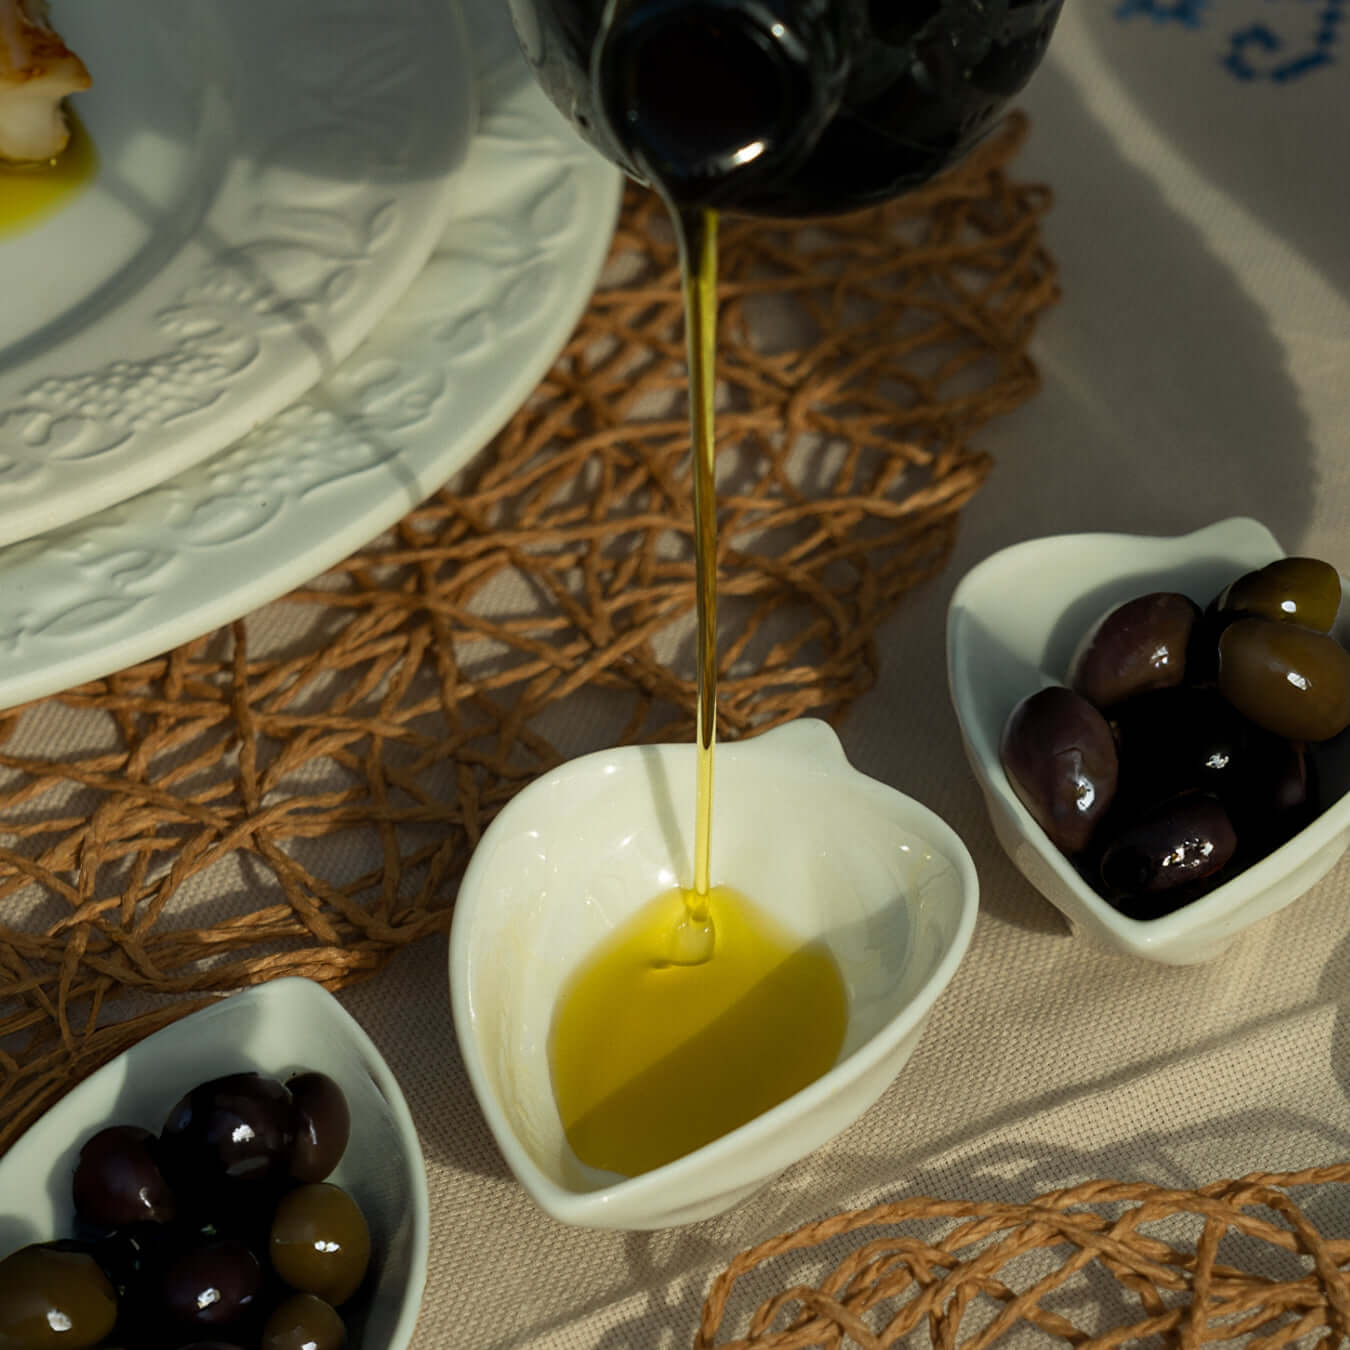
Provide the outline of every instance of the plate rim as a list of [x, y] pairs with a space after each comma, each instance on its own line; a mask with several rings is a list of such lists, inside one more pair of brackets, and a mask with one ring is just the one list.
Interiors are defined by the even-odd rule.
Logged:
[[[22, 334], [5, 343], [12, 357], [0, 371], [0, 422], [18, 430], [0, 439], [0, 477], [10, 480], [0, 506], [0, 547], [91, 517], [206, 460], [294, 402], [353, 351], [412, 282], [434, 249], [455, 202], [455, 173], [470, 144], [477, 119], [476, 79], [467, 31], [455, 0], [399, 0], [407, 30], [430, 14], [441, 15], [440, 39], [420, 67], [407, 114], [414, 124], [435, 113], [437, 130], [422, 147], [439, 162], [436, 174], [374, 180], [309, 170], [280, 174], [277, 187], [267, 189], [267, 156], [283, 143], [332, 150], [335, 138], [350, 134], [355, 116], [333, 99], [319, 112], [307, 96], [283, 101], [291, 116], [281, 125], [241, 130], [234, 111], [251, 98], [237, 42], [219, 59], [233, 125], [226, 161], [195, 226], [183, 240], [171, 234], [163, 257], [141, 284], [113, 298], [83, 325], [25, 359]], [[386, 14], [390, 0], [347, 0], [373, 17]], [[16, 267], [31, 265], [33, 234], [20, 236]], [[313, 177], [312, 196], [299, 203], [290, 195], [295, 183]], [[71, 303], [76, 310], [112, 281], [108, 276]], [[59, 228], [60, 211], [37, 225], [38, 234]], [[233, 8], [219, 23], [241, 25], [248, 17]], [[25, 441], [46, 447], [40, 455], [21, 447]], [[272, 29], [299, 35], [297, 23]]]
[[[310, 580], [386, 530], [480, 453], [546, 375], [589, 302], [609, 251], [624, 186], [621, 173], [581, 141], [528, 77], [522, 61], [515, 78], [492, 80], [500, 95], [485, 104], [469, 158], [456, 176], [455, 204], [441, 242], [453, 253], [467, 230], [495, 225], [472, 214], [474, 195], [495, 183], [501, 156], [553, 176], [554, 195], [569, 200], [577, 213], [556, 259], [532, 239], [522, 245], [539, 266], [555, 271], [566, 293], [555, 307], [529, 320], [538, 325], [503, 386], [480, 400], [468, 418], [445, 413], [455, 399], [442, 398], [441, 420], [454, 422], [454, 444], [415, 429], [382, 471], [386, 489], [334, 525], [328, 520], [321, 542], [288, 556], [283, 564], [259, 568], [224, 589], [217, 587], [220, 557], [172, 555], [161, 566], [173, 583], [162, 593], [149, 592], [138, 570], [155, 548], [138, 534], [135, 520], [156, 521], [169, 509], [197, 510], [192, 500], [175, 508], [172, 495], [183, 480], [208, 495], [212, 478], [228, 464], [250, 506], [266, 497], [266, 486], [248, 481], [262, 455], [250, 448], [257, 434], [282, 433], [296, 413], [316, 416], [344, 371], [386, 373], [421, 290], [415, 283], [338, 371], [253, 434], [165, 484], [60, 530], [0, 549], [0, 651], [8, 651], [0, 672], [0, 708], [14, 707], [114, 673], [218, 629]], [[35, 627], [35, 607], [48, 592], [61, 602], [74, 595], [61, 632], [52, 636]], [[93, 592], [98, 565], [124, 569], [130, 581], [117, 581], [127, 605], [108, 619], [99, 606], [115, 606], [116, 597]], [[235, 542], [230, 558], [254, 562], [249, 549]], [[549, 200], [528, 203], [532, 222]], [[428, 267], [436, 267], [446, 248], [437, 247]], [[434, 328], [435, 319], [424, 315], [417, 323]], [[411, 398], [421, 396], [410, 378]]]

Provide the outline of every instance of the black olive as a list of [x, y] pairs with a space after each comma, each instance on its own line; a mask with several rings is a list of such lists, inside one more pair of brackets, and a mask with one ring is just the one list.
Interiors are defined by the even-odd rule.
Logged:
[[1182, 684], [1185, 677], [1188, 647], [1196, 620], [1200, 617], [1200, 609], [1188, 596], [1173, 592], [1158, 592], [1140, 596], [1111, 610], [1081, 640], [1070, 666], [1066, 683], [1102, 711], [1144, 691]]
[[1258, 767], [1252, 740], [1261, 735], [1214, 689], [1180, 687], [1144, 693], [1112, 710], [1111, 720], [1117, 739], [1120, 773], [1117, 802], [1135, 816], [1185, 791], [1198, 789], [1225, 798], [1230, 784], [1235, 792]]
[[1117, 754], [1111, 730], [1103, 715], [1081, 696], [1065, 688], [1053, 685], [1024, 698], [1014, 709], [1005, 726], [1000, 745], [1000, 758], [1013, 790], [1056, 847], [1071, 855], [1085, 849], [1098, 822], [1104, 817], [1116, 790], [1118, 769]]
[[275, 1079], [258, 1073], [241, 1073], [214, 1079], [193, 1088], [171, 1111], [161, 1132], [161, 1166], [176, 1191], [211, 1195], [226, 1185], [268, 1183], [284, 1178], [289, 1169], [294, 1139], [293, 1105], [288, 1090]]
[[302, 1182], [310, 1183], [322, 1181], [330, 1175], [341, 1159], [347, 1146], [350, 1130], [350, 1111], [343, 1091], [332, 1078], [315, 1070], [290, 1078], [286, 1085], [291, 1094], [295, 1112], [295, 1139], [290, 1168], [291, 1176]]
[[1237, 620], [1247, 616], [1237, 611], [1219, 611], [1217, 602], [1213, 602], [1195, 623], [1188, 646], [1186, 669], [1186, 681], [1187, 685], [1212, 687], [1216, 684], [1218, 672], [1218, 645], [1223, 632]]
[[204, 1331], [237, 1324], [251, 1312], [262, 1284], [262, 1268], [257, 1258], [245, 1244], [233, 1238], [195, 1244], [167, 1260], [160, 1271], [157, 1282], [160, 1305], [166, 1315], [181, 1326]]
[[125, 1307], [141, 1297], [148, 1281], [154, 1278], [165, 1258], [191, 1239], [179, 1225], [147, 1223], [125, 1226], [112, 1232], [93, 1245], [93, 1254], [117, 1291], [119, 1301]]
[[1180, 796], [1160, 806], [1121, 831], [1103, 850], [1100, 867], [1101, 879], [1108, 898], [1131, 917], [1157, 917], [1202, 894], [1206, 883], [1217, 884], [1217, 876], [1233, 856], [1236, 846], [1236, 834], [1224, 807], [1213, 797], [1199, 793]]
[[1320, 811], [1316, 769], [1304, 745], [1252, 728], [1248, 766], [1240, 781], [1230, 784], [1222, 797], [1238, 833], [1240, 850], [1245, 864], [1255, 861], [1282, 844], [1313, 820]]
[[72, 1183], [72, 1193], [77, 1217], [86, 1222], [111, 1228], [143, 1222], [164, 1223], [176, 1217], [175, 1197], [160, 1170], [156, 1156], [157, 1139], [150, 1131], [128, 1125], [114, 1125], [97, 1132], [82, 1147]]

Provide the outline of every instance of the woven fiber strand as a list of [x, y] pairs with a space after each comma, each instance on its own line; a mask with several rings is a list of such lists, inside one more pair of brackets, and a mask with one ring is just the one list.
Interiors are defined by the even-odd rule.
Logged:
[[[1103, 1180], [1045, 1194], [1029, 1204], [946, 1202], [923, 1196], [830, 1217], [760, 1244], [738, 1255], [712, 1283], [693, 1350], [885, 1350], [912, 1333], [942, 1350], [980, 1350], [1020, 1330], [1032, 1329], [1043, 1343], [1067, 1342], [1083, 1350], [1107, 1350], [1147, 1339], [1187, 1350], [1217, 1341], [1242, 1341], [1249, 1350], [1275, 1350], [1305, 1337], [1329, 1348], [1350, 1343], [1350, 1240], [1323, 1237], [1287, 1192], [1296, 1187], [1350, 1183], [1350, 1162], [1296, 1173], [1262, 1173], [1189, 1191]], [[841, 1240], [856, 1244], [821, 1280], [808, 1285], [794, 1284], [764, 1300], [749, 1316], [747, 1335], [726, 1341], [717, 1338], [737, 1281], [787, 1255]], [[1135, 1308], [1134, 1320], [1089, 1331], [1050, 1305], [1077, 1288], [1090, 1287], [1093, 1274], [1120, 1288], [1119, 1306]], [[1181, 1218], [1190, 1218], [1199, 1237], [1183, 1245], [1147, 1230]], [[1032, 1252], [1053, 1257], [1032, 1282], [1018, 1281], [1009, 1269]], [[940, 1238], [907, 1235], [902, 1228], [930, 1220], [956, 1220]], [[1226, 1234], [1247, 1239], [1242, 1266], [1218, 1259]], [[1264, 1270], [1270, 1255], [1295, 1254], [1297, 1271], [1282, 1279]], [[1083, 1301], [1096, 1310], [1108, 1302], [1099, 1284]]]
[[[161, 657], [0, 718], [0, 1150], [72, 1083], [142, 1036], [218, 994], [282, 975], [307, 975], [332, 988], [376, 972], [395, 947], [447, 929], [458, 878], [484, 826], [517, 789], [567, 756], [608, 744], [692, 735], [692, 538], [680, 283], [672, 235], [654, 198], [629, 191], [608, 269], [583, 321], [540, 388], [471, 469], [368, 547], [278, 604]], [[1013, 118], [951, 175], [900, 203], [845, 220], [796, 227], [728, 222], [722, 236], [719, 412], [722, 736], [743, 736], [806, 713], [836, 716], [874, 680], [876, 628], [899, 596], [944, 565], [961, 511], [991, 467], [969, 438], [990, 419], [1014, 409], [1037, 388], [1027, 343], [1057, 284], [1039, 232], [1050, 194], [1007, 173], [1027, 125]]]

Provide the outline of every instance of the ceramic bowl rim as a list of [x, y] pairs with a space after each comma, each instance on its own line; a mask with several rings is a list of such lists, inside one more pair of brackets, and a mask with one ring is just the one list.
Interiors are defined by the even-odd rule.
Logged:
[[382, 1054], [358, 1022], [327, 989], [315, 981], [301, 976], [282, 976], [227, 994], [140, 1039], [75, 1085], [16, 1138], [3, 1163], [22, 1141], [32, 1138], [58, 1112], [78, 1118], [81, 1101], [97, 1094], [99, 1081], [114, 1078], [129, 1056], [153, 1055], [155, 1045], [190, 1037], [198, 1020], [217, 1011], [223, 1004], [259, 1005], [260, 1011], [284, 998], [308, 1002], [316, 1020], [339, 1028], [342, 1036], [357, 1050], [363, 1067], [388, 1106], [402, 1146], [402, 1162], [410, 1200], [409, 1266], [402, 1276], [401, 1304], [387, 1350], [399, 1350], [410, 1342], [423, 1300], [428, 1266], [430, 1228], [428, 1187], [420, 1140], [403, 1092]]
[[926, 979], [908, 1002], [845, 1059], [780, 1104], [695, 1151], [650, 1172], [591, 1191], [578, 1191], [558, 1184], [543, 1172], [516, 1138], [488, 1078], [475, 1034], [471, 982], [462, 976], [468, 966], [468, 948], [482, 889], [480, 879], [492, 838], [508, 831], [514, 818], [529, 807], [520, 803], [537, 788], [558, 791], [618, 756], [628, 760], [653, 751], [683, 757], [695, 753], [691, 742], [610, 747], [573, 758], [520, 791], [503, 809], [485, 832], [464, 876], [451, 929], [449, 961], [452, 1010], [461, 1053], [477, 1099], [498, 1144], [517, 1178], [542, 1209], [565, 1222], [581, 1223], [609, 1206], [644, 1210], [648, 1199], [679, 1185], [681, 1179], [757, 1145], [767, 1145], [784, 1125], [810, 1110], [879, 1063], [922, 1022], [953, 977], [970, 943], [978, 911], [978, 875], [963, 841], [940, 816], [910, 796], [853, 767], [831, 727], [816, 719], [802, 718], [744, 740], [718, 745], [718, 756], [733, 756], [794, 728], [823, 729], [835, 750], [827, 769], [814, 763], [811, 770], [854, 779], [866, 794], [917, 817], [909, 828], [937, 850], [952, 867], [959, 908], [952, 936]]
[[[1014, 558], [1019, 560], [1075, 540], [1086, 549], [1094, 543], [1189, 546], [1196, 547], [1212, 540], [1216, 546], [1268, 548], [1271, 560], [1288, 555], [1265, 524], [1251, 517], [1235, 516], [1178, 535], [1149, 535], [1118, 531], [1069, 532], [1023, 540], [996, 551], [969, 569], [955, 588], [948, 608], [947, 651], [949, 695], [980, 786], [998, 800], [1024, 839], [1089, 913], [1129, 951], [1150, 956], [1187, 938], [1200, 935], [1256, 895], [1266, 891], [1304, 859], [1317, 853], [1350, 824], [1350, 792], [1343, 794], [1287, 842], [1222, 885], [1165, 916], [1150, 920], [1133, 919], [1119, 912], [1085, 882], [1045, 834], [1012, 789], [999, 759], [997, 734], [976, 717], [972, 682], [958, 638], [958, 617], [979, 612], [969, 601], [987, 579]], [[1080, 590], [1068, 598], [1060, 614], [1084, 593]], [[1342, 575], [1343, 594], [1350, 594], [1350, 582]], [[1053, 895], [1045, 898], [1060, 908]], [[1184, 561], [1169, 570], [1182, 570]]]

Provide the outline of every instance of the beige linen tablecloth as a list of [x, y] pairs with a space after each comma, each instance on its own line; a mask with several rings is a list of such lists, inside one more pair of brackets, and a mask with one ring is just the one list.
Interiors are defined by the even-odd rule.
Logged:
[[[1338, 2], [1297, 6], [1253, 0], [1212, 9], [1186, 0], [1071, 0], [1047, 64], [1025, 96], [1034, 136], [1018, 171], [1056, 187], [1047, 240], [1062, 266], [1064, 302], [1042, 325], [1036, 346], [1045, 391], [981, 439], [998, 461], [993, 477], [966, 512], [957, 555], [944, 575], [915, 594], [887, 627], [881, 685], [855, 706], [840, 730], [855, 764], [937, 809], [966, 839], [982, 878], [981, 916], [969, 954], [938, 1005], [916, 1055], [880, 1102], [852, 1127], [732, 1214], [678, 1231], [632, 1234], [570, 1230], [541, 1215], [511, 1178], [475, 1106], [455, 1045], [447, 999], [445, 943], [432, 941], [398, 955], [383, 976], [342, 996], [381, 1047], [405, 1088], [424, 1143], [432, 1200], [432, 1260], [415, 1347], [655, 1349], [690, 1344], [709, 1280], [741, 1246], [833, 1210], [914, 1194], [1016, 1202], [1094, 1175], [1188, 1187], [1221, 1177], [1329, 1163], [1350, 1157], [1350, 861], [1207, 967], [1167, 968], [1101, 951], [1073, 934], [1001, 854], [964, 761], [945, 683], [945, 606], [962, 572], [1001, 545], [1067, 529], [1176, 534], [1234, 514], [1260, 517], [1285, 547], [1350, 567], [1350, 187], [1343, 137], [1350, 128], [1350, 41], [1337, 38]], [[1350, 1236], [1345, 1203], [1314, 1197], [1312, 1217], [1326, 1232]]]
[[[916, 1195], [1013, 1202], [1096, 1176], [1190, 1187], [1218, 1178], [1350, 1160], [1350, 859], [1285, 912], [1252, 928], [1218, 961], [1196, 968], [1166, 968], [1102, 951], [1074, 934], [1001, 854], [965, 762], [947, 692], [943, 632], [950, 593], [969, 566], [1016, 540], [1080, 529], [1176, 534], [1237, 514], [1261, 518], [1287, 549], [1322, 556], [1350, 574], [1350, 180], [1344, 139], [1350, 128], [1350, 39], [1338, 36], [1342, 0], [1071, 0], [1046, 65], [1023, 99], [1034, 129], [1018, 175], [1052, 184], [1058, 200], [1045, 234], [1061, 270], [1064, 299], [1037, 330], [1044, 391], [979, 437], [997, 467], [964, 514], [958, 551], [941, 577], [912, 593], [884, 631], [881, 683], [851, 709], [840, 730], [853, 763], [939, 811], [965, 839], [981, 874], [981, 916], [968, 954], [932, 1016], [916, 1054], [882, 1099], [850, 1128], [729, 1215], [657, 1234], [574, 1231], [545, 1218], [511, 1177], [477, 1109], [456, 1048], [448, 1001], [445, 941], [429, 939], [399, 953], [378, 977], [341, 994], [402, 1082], [422, 1139], [431, 1193], [431, 1257], [415, 1350], [669, 1350], [691, 1344], [710, 1279], [745, 1245], [840, 1209]], [[1308, 1199], [1310, 1218], [1326, 1233], [1350, 1237], [1350, 1204], [1324, 1190]], [[313, 842], [318, 871], [359, 876], [380, 859], [346, 854], [340, 840]], [[288, 622], [279, 606], [258, 617], [262, 630]]]

